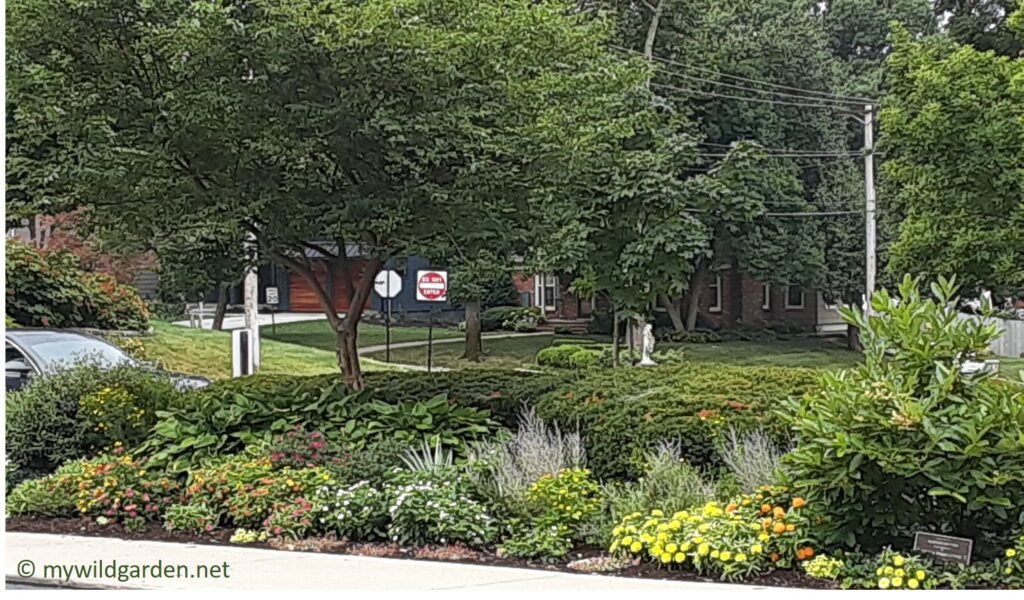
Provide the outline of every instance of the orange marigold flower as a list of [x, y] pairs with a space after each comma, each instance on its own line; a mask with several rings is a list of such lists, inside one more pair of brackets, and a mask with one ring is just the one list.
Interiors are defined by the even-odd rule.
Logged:
[[734, 503], [729, 503], [725, 509], [726, 512], [733, 512], [737, 509], [737, 505]]
[[775, 523], [773, 531], [777, 534], [781, 534], [785, 532], [787, 528], [785, 524], [781, 522], [776, 522], [778, 523]]
[[778, 506], [774, 508], [773, 513], [774, 516], [779, 519], [783, 518], [785, 516], [786, 512], [781, 506]]
[[780, 559], [779, 553], [773, 552], [770, 557], [772, 562], [778, 562]]
[[795, 531], [796, 527], [794, 524], [787, 524], [785, 527], [786, 531], [790, 532]]
[[768, 504], [762, 504], [760, 508], [761, 513], [764, 514], [771, 512], [771, 506]]
[[767, 529], [771, 528], [772, 524], [772, 519], [768, 518], [762, 520], [762, 527], [763, 529]]
[[797, 497], [793, 499], [792, 504], [794, 508], [800, 508], [806, 505], [806, 500], [801, 497]]

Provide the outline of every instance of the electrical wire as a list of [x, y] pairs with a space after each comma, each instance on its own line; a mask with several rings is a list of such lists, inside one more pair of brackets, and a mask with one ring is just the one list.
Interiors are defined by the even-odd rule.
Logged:
[[806, 100], [819, 100], [839, 106], [843, 105], [856, 106], [862, 106], [866, 103], [841, 100], [836, 100], [796, 94], [754, 88], [717, 81], [710, 79], [689, 75], [665, 69], [655, 68], [655, 72], [694, 81], [706, 83], [726, 88], [785, 98], [801, 99]]
[[[740, 81], [777, 89], [800, 92], [819, 96], [823, 99], [833, 99], [861, 103], [877, 104], [876, 100], [860, 97], [843, 95], [793, 86], [789, 86], [766, 81], [729, 74], [656, 56], [652, 56], [652, 60], [667, 64], [710, 74], [723, 78]], [[618, 46], [611, 45], [610, 48], [648, 58], [642, 52]], [[819, 99], [812, 96], [805, 96], [809, 99]]]
[[857, 114], [845, 107], [834, 104], [816, 103], [804, 103], [775, 100], [764, 98], [753, 98], [686, 88], [664, 84], [655, 83], [651, 82], [651, 87], [655, 87], [681, 93], [693, 94], [768, 104], [813, 108], [824, 108], [850, 114]]

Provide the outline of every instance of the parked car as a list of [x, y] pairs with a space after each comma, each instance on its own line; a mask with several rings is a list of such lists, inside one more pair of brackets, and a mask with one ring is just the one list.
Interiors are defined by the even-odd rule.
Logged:
[[106, 367], [127, 364], [156, 373], [166, 374], [178, 389], [183, 390], [203, 387], [210, 384], [210, 380], [197, 376], [161, 371], [150, 364], [135, 359], [116, 346], [98, 337], [81, 332], [69, 330], [30, 328], [17, 328], [6, 331], [5, 364], [6, 391], [10, 392], [24, 387], [32, 378], [44, 376], [67, 366], [76, 360], [86, 358]]

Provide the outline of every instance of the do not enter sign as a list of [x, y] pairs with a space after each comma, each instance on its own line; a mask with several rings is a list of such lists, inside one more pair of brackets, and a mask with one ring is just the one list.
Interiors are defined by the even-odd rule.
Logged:
[[447, 299], [448, 285], [448, 271], [432, 270], [426, 271], [417, 271], [416, 284], [416, 300], [428, 302], [445, 302]]

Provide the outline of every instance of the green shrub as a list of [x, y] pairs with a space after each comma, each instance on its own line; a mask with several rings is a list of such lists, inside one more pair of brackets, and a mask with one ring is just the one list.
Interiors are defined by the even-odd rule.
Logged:
[[573, 344], [563, 344], [548, 347], [539, 351], [536, 356], [536, 361], [538, 365], [569, 369], [584, 369], [597, 365], [602, 355], [601, 351]]
[[582, 522], [586, 521], [601, 509], [603, 501], [601, 487], [591, 479], [590, 472], [585, 469], [562, 469], [558, 473], [542, 475], [530, 488], [527, 493], [527, 508], [533, 512], [534, 522], [540, 527], [563, 526], [572, 530]]
[[721, 336], [714, 331], [708, 330], [696, 330], [694, 331], [685, 331], [679, 332], [675, 331], [667, 332], [659, 336], [659, 340], [664, 342], [700, 344], [703, 343], [719, 343], [723, 341]]
[[82, 327], [102, 329], [145, 329], [148, 325], [148, 310], [134, 288], [119, 284], [110, 276], [83, 272], [75, 256], [67, 251], [43, 252], [28, 244], [9, 238], [6, 243], [7, 314], [22, 326], [51, 327]]
[[1010, 529], [1024, 522], [1024, 387], [982, 373], [967, 375], [961, 372], [963, 362], [983, 352], [999, 334], [995, 326], [957, 316], [954, 284], [943, 280], [932, 286], [933, 299], [923, 299], [916, 282], [907, 278], [900, 286], [899, 302], [881, 290], [870, 301], [874, 315], [867, 319], [859, 310], [844, 310], [844, 317], [860, 328], [866, 363], [858, 368], [827, 375], [818, 391], [786, 403], [781, 415], [795, 433], [796, 447], [785, 459], [796, 486], [829, 510], [829, 541], [873, 550], [904, 539], [916, 530], [929, 530], [975, 538], [982, 553]]
[[535, 330], [536, 326], [545, 322], [544, 317], [539, 308], [535, 307], [509, 306], [497, 306], [481, 311], [481, 331], [492, 331], [501, 329], [511, 331], [523, 331], [519, 328], [531, 328]]
[[663, 365], [639, 369], [589, 370], [582, 377], [540, 397], [536, 403], [539, 415], [570, 430], [579, 428], [584, 438], [590, 468], [599, 479], [637, 477], [642, 473], [645, 453], [662, 440], [678, 441], [683, 457], [694, 466], [700, 468], [720, 465], [721, 461], [715, 443], [722, 431], [733, 428], [741, 432], [761, 427], [781, 439], [782, 431], [772, 409], [785, 398], [803, 394], [815, 386], [820, 370], [771, 367], [743, 367], [707, 364], [689, 365]]
[[[52, 472], [59, 464], [111, 448], [116, 441], [131, 446], [141, 442], [156, 420], [156, 413], [170, 405], [180, 394], [167, 378], [128, 366], [106, 369], [86, 359], [66, 370], [33, 379], [27, 387], [7, 395], [6, 446], [8, 459], [19, 465], [19, 477], [36, 476]], [[118, 408], [111, 413], [97, 401], [111, 393], [119, 397]]]
[[81, 472], [76, 478], [76, 505], [80, 513], [123, 524], [126, 529], [137, 530], [143, 527], [146, 522], [159, 519], [166, 507], [178, 502], [180, 498], [180, 486], [178, 482], [164, 473], [147, 468], [143, 461], [134, 458], [119, 447], [112, 452], [84, 461]]

